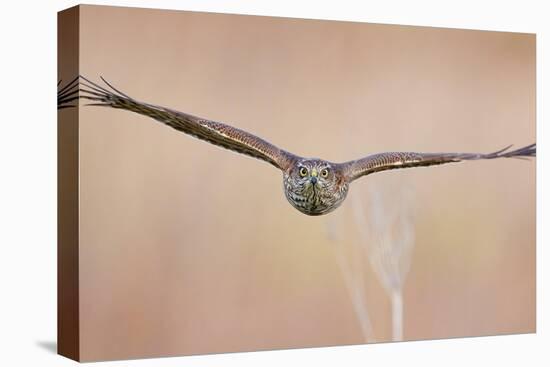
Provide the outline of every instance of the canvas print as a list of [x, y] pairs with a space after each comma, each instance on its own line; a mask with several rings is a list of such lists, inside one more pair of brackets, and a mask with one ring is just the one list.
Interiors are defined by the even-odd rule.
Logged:
[[58, 13], [58, 154], [59, 207], [58, 280], [58, 353], [80, 361], [89, 361], [326, 346], [535, 332], [535, 35], [531, 34], [99, 6], [81, 5]]

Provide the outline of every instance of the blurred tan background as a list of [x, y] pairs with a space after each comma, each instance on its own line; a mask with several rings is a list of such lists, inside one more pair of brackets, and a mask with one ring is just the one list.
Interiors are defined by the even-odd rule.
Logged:
[[[390, 299], [370, 266], [368, 250], [353, 203], [364, 206], [367, 219], [378, 213], [367, 210], [373, 193], [382, 192], [390, 199], [383, 205], [396, 206], [405, 191], [414, 227], [414, 244], [403, 292], [403, 338], [407, 340], [535, 332], [535, 162], [512, 160], [486, 161], [379, 173], [355, 182], [343, 207], [324, 217], [308, 217], [291, 208], [282, 192], [282, 175], [270, 165], [202, 142], [141, 116], [122, 111], [80, 105], [80, 273], [81, 359], [91, 360], [365, 343], [339, 257], [346, 256], [362, 274], [361, 287], [376, 341], [391, 340]], [[535, 141], [535, 35], [523, 34], [122, 8], [81, 6], [80, 73], [98, 82], [100, 75], [134, 98], [228, 123], [258, 135], [293, 153], [341, 162], [379, 151], [445, 151], [488, 152], [510, 144], [525, 145]]]

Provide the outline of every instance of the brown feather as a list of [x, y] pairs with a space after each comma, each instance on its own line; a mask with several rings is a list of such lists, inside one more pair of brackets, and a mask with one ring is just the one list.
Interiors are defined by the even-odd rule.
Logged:
[[81, 97], [95, 102], [90, 105], [106, 106], [130, 111], [150, 117], [177, 130], [230, 150], [263, 160], [282, 170], [286, 171], [295, 159], [293, 155], [254, 135], [223, 123], [209, 120], [167, 108], [138, 101], [119, 91], [106, 81], [102, 79], [112, 90], [103, 87], [81, 76], [84, 81], [80, 83], [86, 88], [81, 88]]
[[510, 146], [495, 152], [486, 154], [474, 153], [426, 153], [404, 152], [388, 152], [371, 155], [361, 159], [344, 163], [343, 168], [347, 177], [350, 182], [363, 176], [377, 172], [387, 170], [404, 168], [429, 166], [463, 161], [466, 160], [475, 160], [505, 158], [513, 158], [534, 157], [536, 154], [536, 144], [532, 144], [515, 150], [509, 150]]

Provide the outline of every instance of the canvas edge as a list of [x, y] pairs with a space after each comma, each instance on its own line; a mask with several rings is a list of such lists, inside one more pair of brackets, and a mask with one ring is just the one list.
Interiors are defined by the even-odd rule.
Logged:
[[[57, 205], [57, 306], [57, 354], [80, 362], [79, 278], [79, 119], [78, 108], [66, 108], [58, 111], [57, 130]], [[80, 7], [76, 6], [57, 12], [57, 30], [58, 48], [57, 52], [58, 80], [62, 80], [61, 87], [79, 73], [79, 25]]]

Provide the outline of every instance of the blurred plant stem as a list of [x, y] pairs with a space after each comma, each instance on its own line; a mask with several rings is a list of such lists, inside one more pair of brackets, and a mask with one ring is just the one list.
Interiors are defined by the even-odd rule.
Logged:
[[368, 208], [366, 213], [361, 195], [353, 195], [354, 218], [370, 263], [381, 284], [390, 298], [392, 315], [392, 341], [403, 341], [403, 290], [405, 281], [411, 265], [412, 251], [414, 247], [414, 231], [412, 209], [412, 191], [408, 189], [398, 189], [390, 185], [378, 186], [374, 185], [370, 187], [367, 197]]
[[368, 296], [366, 290], [365, 271], [367, 257], [378, 280], [391, 300], [392, 341], [402, 341], [404, 333], [403, 316], [404, 312], [403, 291], [405, 281], [411, 265], [412, 251], [414, 247], [413, 202], [412, 188], [403, 188], [402, 182], [399, 186], [385, 185], [371, 185], [366, 196], [356, 191], [352, 197], [353, 221], [359, 235], [358, 239], [347, 241], [343, 238], [348, 232], [349, 223], [343, 224], [344, 218], [342, 214], [329, 216], [327, 220], [327, 234], [334, 246], [335, 255], [363, 335], [367, 342], [375, 341], [372, 325], [367, 306]]
[[340, 237], [339, 227], [337, 223], [337, 217], [330, 217], [327, 226], [327, 231], [328, 237], [334, 245], [333, 247], [338, 265], [344, 279], [347, 291], [351, 299], [352, 305], [360, 326], [364, 340], [368, 343], [375, 342], [375, 339], [366, 302], [367, 298], [365, 287], [363, 267], [361, 256], [350, 256], [347, 254]]
[[393, 290], [391, 295], [392, 315], [392, 341], [403, 341], [403, 307], [402, 290], [400, 289], [398, 290]]

